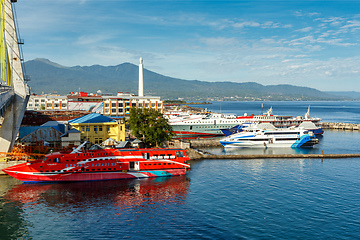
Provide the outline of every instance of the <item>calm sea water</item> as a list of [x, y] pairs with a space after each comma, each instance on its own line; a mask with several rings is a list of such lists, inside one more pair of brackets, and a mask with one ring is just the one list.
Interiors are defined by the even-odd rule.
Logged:
[[[112, 181], [54, 184], [24, 184], [9, 177], [0, 177], [0, 239], [194, 239], [360, 239], [360, 159], [291, 159], [260, 159], [258, 160], [205, 160], [192, 162], [192, 169], [187, 176], [179, 177], [123, 181]], [[359, 132], [326, 131], [318, 148], [309, 151], [332, 153], [360, 153], [359, 140]], [[353, 102], [341, 102], [326, 109], [349, 109], [354, 121], [360, 117]], [[290, 110], [291, 104], [300, 105], [307, 111], [308, 103], [286, 102]], [[312, 115], [333, 116], [330, 112], [317, 115], [312, 105]], [[258, 110], [255, 103], [253, 109], [248, 109], [248, 113]], [[211, 149], [223, 153], [221, 149]], [[274, 104], [274, 110], [280, 107]], [[338, 110], [342, 115], [346, 112]]]

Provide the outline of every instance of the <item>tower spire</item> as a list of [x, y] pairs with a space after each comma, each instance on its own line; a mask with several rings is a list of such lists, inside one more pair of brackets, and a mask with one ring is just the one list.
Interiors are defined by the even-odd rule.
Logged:
[[142, 97], [143, 95], [143, 60], [140, 56], [139, 72], [139, 83], [138, 96]]

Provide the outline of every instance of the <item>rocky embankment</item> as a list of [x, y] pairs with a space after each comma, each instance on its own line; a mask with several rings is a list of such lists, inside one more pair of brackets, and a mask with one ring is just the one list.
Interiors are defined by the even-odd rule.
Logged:
[[326, 122], [322, 122], [321, 124], [322, 128], [326, 130], [327, 129], [331, 129], [346, 130], [359, 131], [360, 129], [360, 124], [348, 123], [338, 123]]

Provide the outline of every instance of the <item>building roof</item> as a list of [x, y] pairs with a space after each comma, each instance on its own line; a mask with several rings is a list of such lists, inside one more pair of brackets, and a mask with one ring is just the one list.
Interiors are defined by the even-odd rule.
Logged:
[[82, 133], [80, 131], [74, 128], [71, 129], [67, 132], [60, 136], [61, 137], [68, 137], [69, 133]]
[[19, 132], [18, 138], [20, 139], [24, 137], [33, 132], [39, 128], [41, 127], [39, 126], [29, 126], [25, 127], [20, 127]]
[[32, 142], [45, 141], [49, 142], [60, 141], [60, 137], [62, 134], [63, 133], [57, 130], [52, 127], [38, 127], [36, 130], [27, 135], [20, 139], [20, 142]]
[[116, 122], [114, 119], [107, 117], [97, 113], [92, 113], [87, 115], [74, 119], [67, 121], [70, 123], [97, 123], [112, 122]]
[[41, 125], [41, 127], [51, 127], [63, 133], [65, 133], [65, 126], [64, 122], [66, 121], [49, 121]]

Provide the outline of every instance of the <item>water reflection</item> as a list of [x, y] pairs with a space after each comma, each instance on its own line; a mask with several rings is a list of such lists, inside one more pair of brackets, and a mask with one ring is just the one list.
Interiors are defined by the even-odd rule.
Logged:
[[189, 179], [185, 176], [179, 176], [168, 178], [159, 178], [139, 180], [120, 180], [108, 181], [82, 182], [51, 184], [20, 184], [15, 186], [6, 193], [4, 197], [7, 201], [33, 205], [44, 204], [56, 211], [81, 211], [90, 207], [97, 207], [99, 204], [104, 205], [110, 204], [118, 206], [129, 206], [138, 205], [144, 202], [178, 202], [185, 199], [189, 186]]

